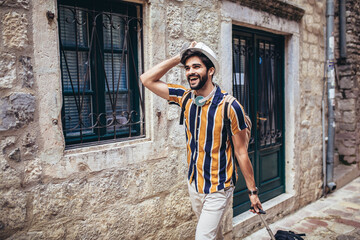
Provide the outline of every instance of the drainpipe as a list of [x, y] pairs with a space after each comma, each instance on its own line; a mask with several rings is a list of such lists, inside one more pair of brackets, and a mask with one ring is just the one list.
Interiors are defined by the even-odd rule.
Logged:
[[[326, 81], [326, 77], [324, 77], [323, 89], [322, 96], [322, 136], [322, 154], [323, 172], [323, 196], [326, 197], [327, 179], [326, 170], [327, 172], [326, 157], [326, 143], [327, 137], [325, 137], [326, 133], [325, 126], [325, 101]], [[324, 74], [326, 71], [326, 66], [324, 66]]]
[[326, 167], [326, 185], [329, 192], [335, 190], [336, 186], [333, 180], [334, 164], [334, 148], [335, 126], [335, 119], [334, 115], [335, 101], [335, 78], [334, 45], [334, 0], [327, 0], [326, 19], [326, 72], [327, 82], [328, 104], [328, 142], [327, 146]]
[[347, 57], [346, 46], [346, 0], [340, 0], [339, 5], [339, 19], [340, 31], [339, 35], [340, 49], [340, 58], [344, 58], [343, 59]]

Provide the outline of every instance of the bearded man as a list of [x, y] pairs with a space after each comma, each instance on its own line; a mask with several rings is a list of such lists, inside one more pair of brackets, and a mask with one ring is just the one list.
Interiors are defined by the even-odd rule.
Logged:
[[[235, 167], [232, 160], [231, 147], [223, 121], [222, 111], [227, 93], [221, 90], [219, 86], [213, 83], [213, 75], [220, 70], [216, 55], [209, 47], [202, 43], [192, 42], [190, 46], [181, 51], [178, 55], [164, 61], [145, 72], [140, 78], [144, 86], [159, 96], [182, 107], [185, 120], [188, 170], [188, 189], [192, 207], [198, 219], [195, 240], [223, 239], [220, 227], [225, 210], [233, 195], [236, 176]], [[258, 213], [262, 208], [261, 203], [258, 197], [258, 191], [255, 184], [253, 169], [247, 152], [246, 131], [247, 126], [243, 108], [238, 101], [232, 101], [229, 113], [231, 124], [231, 136], [234, 148], [234, 153], [246, 182], [253, 213]], [[179, 63], [183, 63], [190, 89], [174, 84], [167, 84], [159, 79]], [[190, 95], [188, 100], [184, 101], [185, 96]]]

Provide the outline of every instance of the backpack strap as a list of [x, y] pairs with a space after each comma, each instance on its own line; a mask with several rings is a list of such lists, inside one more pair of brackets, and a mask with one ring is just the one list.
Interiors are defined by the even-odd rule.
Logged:
[[224, 105], [223, 109], [222, 114], [223, 119], [226, 130], [226, 133], [231, 145], [232, 161], [233, 166], [232, 181], [235, 187], [237, 179], [237, 172], [236, 170], [237, 166], [237, 162], [234, 150], [234, 144], [233, 146], [231, 127], [231, 122], [229, 116], [229, 114], [232, 102], [236, 99], [235, 98], [229, 95], [227, 95], [224, 100]]
[[[226, 95], [224, 101], [224, 106], [222, 110], [222, 115], [224, 123], [226, 130], [226, 132], [230, 142], [232, 151], [233, 170], [232, 179], [234, 185], [236, 185], [237, 175], [237, 171], [238, 163], [235, 155], [234, 146], [232, 139], [231, 122], [230, 117], [230, 113], [232, 104], [236, 99], [236, 98], [230, 95]], [[246, 148], [248, 148], [249, 142], [251, 135], [251, 130], [252, 124], [250, 119], [248, 115], [245, 114], [244, 119], [245, 117], [245, 122], [248, 127], [246, 130], [246, 137], [245, 141], [246, 145]]]
[[186, 91], [188, 92], [185, 92], [182, 98], [181, 107], [180, 121], [179, 124], [182, 125], [183, 125], [184, 118], [184, 114], [186, 106], [186, 105], [188, 101], [191, 96], [191, 91]]
[[[226, 95], [225, 98], [225, 105], [223, 109], [222, 110], [222, 116], [225, 121], [226, 118], [230, 119], [230, 113], [232, 104], [236, 99], [236, 98], [230, 95]], [[247, 149], [248, 147], [251, 136], [251, 132], [252, 124], [250, 117], [246, 114], [244, 112], [244, 117], [246, 125], [248, 126], [246, 129], [246, 138], [245, 140], [246, 146]], [[230, 134], [229, 136], [231, 136]], [[230, 132], [231, 134], [231, 131]]]

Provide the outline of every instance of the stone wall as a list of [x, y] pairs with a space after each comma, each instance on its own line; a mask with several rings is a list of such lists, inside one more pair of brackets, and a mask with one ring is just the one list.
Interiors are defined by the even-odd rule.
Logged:
[[38, 151], [36, 131], [33, 130], [37, 128], [36, 119], [37, 119], [36, 106], [37, 102], [36, 93], [36, 85], [33, 70], [33, 59], [32, 32], [31, 19], [32, 15], [31, 8], [31, 2], [27, 0], [21, 1], [16, 1], [0, 0], [0, 7], [0, 113], [0, 227], [0, 238], [3, 239], [19, 230], [23, 229], [27, 224], [28, 218], [28, 204], [29, 196], [25, 190], [36, 178], [36, 173], [38, 170], [34, 164], [36, 161]]
[[[147, 138], [133, 141], [69, 150], [64, 150], [64, 141], [61, 128], [61, 86], [58, 37], [56, 17], [56, 1], [6, 1], [0, 1], [1, 34], [0, 45], [0, 138], [1, 142], [0, 165], [0, 239], [189, 239], [193, 238], [196, 225], [188, 197], [186, 183], [185, 138], [183, 129], [178, 126], [178, 109], [168, 108], [166, 101], [155, 99], [159, 104], [152, 106], [154, 96], [147, 94]], [[170, 14], [178, 12], [177, 3], [154, 2], [145, 6], [144, 12], [150, 13], [146, 22], [149, 31], [156, 28], [160, 24], [159, 32], [154, 31], [146, 36], [153, 39], [159, 36], [164, 36], [163, 52], [155, 50], [159, 59], [164, 59], [176, 52], [179, 45], [172, 45], [172, 41], [166, 41], [162, 26], [166, 26], [169, 36], [175, 40], [179, 37], [179, 21]], [[207, 29], [209, 43], [215, 44], [216, 28], [214, 33]], [[206, 11], [195, 4], [195, 13], [201, 12], [204, 17]], [[55, 13], [55, 21], [46, 17], [47, 11]], [[167, 24], [157, 15], [168, 16]], [[209, 24], [218, 14], [206, 18]], [[157, 61], [156, 58], [146, 57], [147, 61]], [[185, 3], [190, 12], [192, 2]], [[177, 82], [181, 79], [173, 76], [171, 81]], [[196, 31], [202, 31], [200, 23]], [[151, 13], [159, 22], [152, 20]], [[175, 72], [181, 73], [179, 67]]]
[[360, 26], [360, 3], [357, 1], [346, 1], [346, 41], [347, 59], [340, 59], [339, 46], [339, 2], [336, 3], [335, 13], [335, 29], [336, 49], [335, 56], [337, 60], [337, 75], [336, 102], [337, 102], [335, 110], [336, 124], [335, 147], [339, 156], [340, 163], [348, 165], [353, 164], [358, 164], [360, 161], [360, 137], [359, 139], [360, 131], [360, 99], [359, 95], [360, 77], [360, 50]]
[[[0, 0], [0, 190], [0, 239], [128, 239], [193, 239], [196, 223], [187, 195], [186, 184], [185, 136], [183, 127], [178, 125], [179, 109], [147, 91], [145, 96], [146, 106], [146, 138], [123, 142], [66, 150], [61, 127], [61, 83], [56, 8], [56, 0]], [[136, 0], [144, 5], [144, 60], [146, 69], [177, 53], [184, 41], [200, 40], [215, 50], [222, 64], [220, 73], [228, 72], [231, 65], [231, 26], [236, 24], [286, 35], [286, 86], [287, 126], [286, 159], [287, 191], [293, 197], [286, 203], [293, 208], [270, 213], [269, 218], [276, 219], [320, 197], [322, 181], [321, 95], [323, 90], [324, 55], [325, 0], [291, 1], [305, 10], [305, 15], [301, 18], [302, 10], [268, 13], [258, 3], [251, 12], [251, 0], [230, 1], [242, 11], [248, 14], [235, 19], [237, 13], [223, 7], [227, 1], [209, 0], [144, 1]], [[248, 226], [238, 234], [233, 234], [233, 222], [231, 209], [226, 214], [224, 231], [228, 240], [234, 235], [242, 236], [260, 226], [258, 222]], [[172, 83], [187, 84], [181, 67], [175, 67], [162, 80]], [[342, 115], [352, 115], [353, 109], [345, 109], [348, 105], [346, 101], [354, 101], [354, 108], [359, 105], [358, 99], [348, 97], [337, 104], [344, 104]], [[217, 75], [215, 81], [230, 91], [231, 73], [221, 78]], [[348, 80], [342, 80], [345, 95], [349, 96]], [[283, 1], [271, 0], [271, 6], [285, 6]], [[353, 29], [350, 37], [357, 43], [358, 30]], [[47, 11], [55, 12], [55, 20], [47, 19]], [[351, 54], [355, 54], [358, 45], [353, 45]], [[350, 19], [358, 19], [358, 15], [350, 13]], [[359, 67], [353, 65], [350, 75]], [[359, 63], [352, 60], [351, 64]]]
[[297, 184], [299, 198], [298, 202], [299, 206], [303, 206], [319, 198], [322, 193], [322, 134], [321, 109], [324, 75], [325, 37], [324, 39], [326, 21], [325, 16], [326, 4], [326, 0], [320, 1], [311, 0], [302, 2], [301, 6], [306, 10], [302, 21], [300, 46], [301, 57], [300, 64], [300, 88], [301, 100], [299, 112], [299, 117], [300, 123], [297, 130], [296, 149], [296, 157], [298, 177], [297, 176], [298, 186]]

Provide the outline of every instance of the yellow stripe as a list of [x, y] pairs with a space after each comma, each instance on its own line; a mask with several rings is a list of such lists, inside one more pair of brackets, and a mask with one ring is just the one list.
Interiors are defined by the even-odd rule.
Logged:
[[213, 132], [213, 143], [212, 154], [213, 160], [211, 168], [211, 181], [212, 185], [210, 191], [210, 192], [214, 192], [217, 191], [217, 187], [219, 183], [219, 169], [220, 163], [219, 165], [220, 154], [220, 150], [221, 136], [221, 131], [220, 131], [222, 127], [223, 121], [221, 114], [221, 106], [218, 106], [217, 110], [215, 114], [215, 120], [214, 122], [215, 126]]
[[198, 140], [198, 146], [199, 152], [197, 164], [198, 174], [198, 189], [203, 189], [205, 184], [204, 173], [203, 169], [204, 165], [205, 151], [204, 152], [205, 146], [207, 124], [207, 120], [206, 122], [208, 110], [210, 105], [206, 103], [201, 109], [200, 118], [200, 122]]
[[227, 182], [231, 181], [231, 177], [233, 172], [233, 167], [231, 153], [231, 148], [230, 144], [228, 144], [228, 148], [226, 152], [227, 156], [227, 178], [226, 182]]

